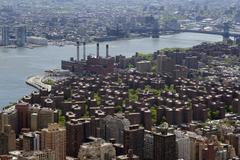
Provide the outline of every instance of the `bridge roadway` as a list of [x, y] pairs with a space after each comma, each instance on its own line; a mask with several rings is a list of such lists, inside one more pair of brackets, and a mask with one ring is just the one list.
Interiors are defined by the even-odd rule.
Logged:
[[[223, 36], [227, 33], [222, 32], [212, 31], [208, 31], [194, 30], [182, 29], [178, 30], [166, 29], [160, 29], [159, 32], [184, 32], [197, 33], [208, 34], [219, 35]], [[132, 32], [145, 33], [150, 33], [153, 31], [150, 29], [141, 29], [139, 30], [135, 30]], [[233, 37], [235, 38], [240, 37], [240, 33], [231, 33], [230, 31], [229, 36], [229, 37]]]
[[[161, 33], [162, 31], [165, 32], [185, 32], [198, 33], [206, 34], [221, 35], [222, 36], [226, 33], [222, 32], [211, 31], [207, 31], [193, 30], [182, 29], [180, 30], [160, 30]], [[232, 37], [240, 37], [240, 33], [229, 33], [229, 36]]]

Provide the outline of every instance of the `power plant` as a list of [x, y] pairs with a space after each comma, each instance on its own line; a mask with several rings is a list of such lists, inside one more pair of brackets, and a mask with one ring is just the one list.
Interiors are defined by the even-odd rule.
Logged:
[[77, 57], [75, 60], [72, 56], [69, 61], [65, 61], [63, 60], [61, 64], [61, 68], [65, 70], [68, 70], [78, 75], [93, 74], [98, 74], [105, 75], [108, 73], [112, 73], [114, 70], [114, 58], [109, 56], [109, 46], [107, 43], [106, 48], [106, 57], [101, 57], [100, 54], [100, 45], [101, 44], [97, 43], [96, 48], [96, 56], [90, 56], [90, 55], [86, 57], [86, 43], [84, 42], [82, 43], [83, 49], [83, 59], [80, 60], [80, 43], [78, 40], [76, 44], [77, 46]]

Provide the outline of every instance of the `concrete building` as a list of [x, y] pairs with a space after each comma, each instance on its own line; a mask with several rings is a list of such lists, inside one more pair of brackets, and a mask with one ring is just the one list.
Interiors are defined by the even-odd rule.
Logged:
[[8, 119], [8, 114], [4, 112], [0, 112], [0, 132], [3, 132], [4, 130], [4, 126], [9, 124]]
[[185, 65], [190, 69], [198, 69], [198, 61], [197, 56], [188, 56], [190, 57], [186, 57], [185, 60]]
[[31, 131], [36, 131], [38, 128], [38, 114], [36, 113], [32, 113], [30, 117], [30, 127]]
[[54, 151], [55, 153], [55, 158], [58, 160], [65, 160], [66, 156], [66, 131], [65, 129], [60, 127], [58, 124], [54, 123], [55, 124], [49, 124], [48, 128], [42, 129], [41, 132], [41, 150], [46, 150], [50, 149]]
[[137, 155], [140, 158], [138, 159], [143, 159], [144, 147], [144, 128], [139, 126], [140, 125], [132, 125], [128, 127], [130, 128], [129, 129], [125, 129], [124, 132], [124, 144], [123, 142], [125, 153], [127, 154], [129, 149], [131, 149], [133, 150], [133, 154]]
[[26, 26], [21, 26], [17, 27], [17, 34], [16, 32], [17, 38], [17, 45], [18, 47], [22, 47], [26, 44], [27, 40], [27, 31]]
[[47, 151], [35, 151], [25, 152], [25, 151], [20, 153], [17, 157], [18, 160], [57, 160], [57, 158], [55, 158], [55, 154], [54, 151], [50, 150], [45, 150]]
[[144, 137], [144, 159], [153, 159], [153, 133], [150, 131], [145, 130]]
[[177, 150], [179, 160], [180, 159], [188, 160], [191, 160], [190, 153], [191, 151], [190, 138], [181, 131], [176, 131], [174, 132], [176, 136]]
[[2, 29], [2, 45], [5, 46], [9, 45], [10, 43], [10, 36], [9, 34], [10, 30], [9, 32], [10, 28], [7, 26], [3, 26]]
[[149, 61], [140, 61], [136, 63], [136, 67], [137, 71], [144, 73], [147, 72], [151, 72], [151, 62]]
[[117, 143], [123, 144], [123, 130], [129, 128], [130, 124], [129, 120], [124, 117], [120, 115], [116, 115], [112, 116], [113, 115], [107, 115], [107, 116], [101, 119], [100, 120], [100, 133], [101, 138], [102, 138], [108, 141], [113, 138], [115, 139]]
[[27, 40], [27, 42], [31, 44], [43, 46], [47, 46], [48, 44], [48, 40], [46, 38], [38, 37], [30, 36], [32, 37], [28, 37]]
[[36, 151], [40, 150], [40, 133], [34, 132], [27, 132], [29, 133], [24, 133], [23, 136], [23, 150], [27, 152], [30, 151]]
[[133, 154], [133, 150], [129, 150], [127, 154], [125, 155], [121, 155], [117, 157], [117, 160], [139, 160], [139, 157]]
[[113, 144], [109, 143], [106, 143], [104, 140], [100, 139], [94, 139], [94, 141], [92, 142], [86, 143], [82, 145], [81, 146], [79, 151], [79, 155], [78, 156], [79, 160], [111, 160], [116, 158], [116, 152], [114, 147]]

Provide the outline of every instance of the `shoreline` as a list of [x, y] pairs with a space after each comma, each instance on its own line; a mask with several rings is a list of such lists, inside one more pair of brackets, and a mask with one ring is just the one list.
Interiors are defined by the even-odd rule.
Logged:
[[[23, 48], [32, 49], [44, 47], [51, 46], [63, 47], [66, 46], [76, 46], [76, 42], [72, 41], [60, 41], [62, 40], [54, 41], [48, 40], [48, 45], [41, 45], [27, 44], [26, 46], [22, 47], [18, 47], [15, 45], [4, 46], [0, 46], [1, 47], [3, 47], [7, 49], [14, 49]], [[141, 39], [148, 38], [153, 38], [149, 35], [134, 35], [134, 36], [119, 38], [114, 39], [110, 40], [96, 41], [92, 41], [86, 42], [86, 45], [98, 43], [114, 42], [118, 41], [131, 40]], [[185, 33], [183, 32], [173, 32], [175, 33], [169, 32], [171, 33], [165, 33], [160, 35], [159, 39], [160, 37], [161, 39], [161, 36], [174, 35], [182, 33]], [[80, 46], [82, 46], [82, 43], [84, 42], [80, 42]], [[202, 34], [200, 33], [194, 33], [197, 34]], [[158, 39], [158, 38], [154, 38], [157, 39]]]
[[[22, 48], [33, 49], [41, 47], [45, 47], [49, 45], [52, 46], [62, 47], [70, 45], [76, 45], [74, 41], [64, 41], [58, 40], [60, 41], [54, 41], [48, 40], [48, 45], [43, 45], [27, 44], [27, 45], [23, 47], [19, 47], [15, 45], [4, 46], [0, 46], [1, 47], [8, 49], [15, 49]], [[141, 35], [136, 35], [134, 36], [126, 37], [113, 39], [111, 40], [95, 41], [90, 41], [85, 43], [88, 44], [92, 44], [99, 43], [110, 42], [126, 40], [131, 40], [147, 38], [151, 38], [151, 36]], [[160, 37], [163, 36], [169, 35], [173, 35], [181, 33], [184, 33], [182, 32], [179, 32], [175, 33], [169, 33], [161, 34]], [[82, 42], [80, 43], [80, 47], [82, 45], [81, 43], [84, 43]]]
[[31, 86], [36, 89], [41, 90], [39, 89], [45, 88], [49, 91], [51, 91], [51, 85], [46, 84], [41, 81], [47, 77], [47, 75], [36, 75], [34, 76], [30, 76], [26, 79], [25, 83], [30, 86]]
[[[136, 36], [132, 36], [128, 37], [118, 38], [110, 40], [96, 41], [94, 41], [86, 42], [86, 46], [88, 44], [103, 43], [108, 42], [113, 42], [125, 40], [132, 40], [139, 39], [148, 38], [152, 38], [151, 36], [137, 35]], [[73, 46], [77, 45], [75, 43], [77, 42], [71, 41], [64, 41], [60, 42], [56, 41], [49, 41], [49, 44], [53, 46], [55, 46], [62, 47], [66, 45], [66, 46], [71, 45], [75, 45]], [[161, 39], [161, 36], [173, 35], [183, 33], [185, 32], [178, 32], [176, 33], [169, 33], [161, 34], [160, 37]], [[82, 45], [81, 43], [84, 43], [82, 42], [80, 42], [80, 45], [81, 47]], [[57, 44], [59, 43], [63, 43], [61, 45]]]

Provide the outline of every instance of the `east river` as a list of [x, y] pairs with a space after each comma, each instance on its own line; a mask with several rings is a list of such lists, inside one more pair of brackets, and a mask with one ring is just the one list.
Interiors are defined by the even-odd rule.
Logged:
[[[19, 99], [28, 94], [32, 93], [33, 88], [25, 84], [25, 80], [26, 80], [28, 76], [34, 75], [42, 73], [46, 70], [60, 68], [61, 60], [67, 60], [71, 57], [76, 57], [76, 46], [67, 45], [62, 47], [54, 46], [41, 47], [32, 49], [24, 48], [8, 48], [0, 47], [0, 108], [7, 105], [11, 102], [15, 102]], [[103, 57], [105, 54], [105, 45], [109, 43], [110, 49], [110, 55], [113, 56], [121, 54], [129, 57], [135, 54], [135, 52], [152, 53], [157, 50], [164, 48], [185, 48], [194, 46], [203, 42], [215, 42], [223, 40], [221, 36], [213, 35], [190, 33], [180, 33], [178, 34], [161, 36], [159, 39], [146, 38], [127, 40], [121, 40], [117, 41], [107, 42], [100, 43], [100, 53]], [[86, 48], [88, 54], [95, 54], [96, 50], [96, 44], [89, 44]]]

